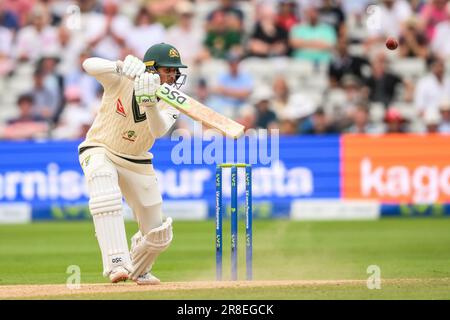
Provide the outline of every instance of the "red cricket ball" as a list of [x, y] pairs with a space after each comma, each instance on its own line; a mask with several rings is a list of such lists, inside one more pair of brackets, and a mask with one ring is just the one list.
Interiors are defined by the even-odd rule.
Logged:
[[399, 45], [397, 40], [395, 38], [391, 37], [389, 37], [386, 41], [386, 47], [390, 50], [395, 50], [398, 46]]

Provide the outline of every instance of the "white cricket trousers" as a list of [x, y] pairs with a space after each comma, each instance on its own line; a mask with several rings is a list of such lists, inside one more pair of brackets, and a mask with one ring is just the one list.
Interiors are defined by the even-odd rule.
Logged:
[[132, 266], [124, 222], [122, 204], [124, 198], [132, 210], [139, 227], [140, 232], [145, 235], [153, 229], [162, 225], [162, 198], [158, 188], [156, 175], [151, 164], [135, 163], [117, 156], [102, 147], [96, 147], [84, 150], [79, 157], [80, 164], [86, 177], [89, 193], [89, 208], [93, 218], [96, 236], [102, 253], [103, 269], [103, 276], [109, 276], [117, 267], [123, 267], [131, 272]]

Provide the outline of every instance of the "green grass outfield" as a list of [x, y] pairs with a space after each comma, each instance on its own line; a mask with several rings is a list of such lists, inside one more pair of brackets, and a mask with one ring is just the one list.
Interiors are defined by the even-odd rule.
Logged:
[[[25, 298], [130, 299], [450, 299], [450, 219], [442, 218], [392, 219], [388, 218], [376, 221], [326, 222], [296, 222], [284, 220], [254, 220], [254, 271], [255, 285], [202, 288], [181, 287], [177, 289], [164, 287], [134, 290], [135, 284], [112, 286], [101, 276], [101, 258], [91, 222], [53, 222], [24, 225], [0, 225], [0, 299], [19, 297]], [[194, 282], [203, 281], [214, 286], [215, 273], [214, 220], [201, 222], [174, 221], [174, 240], [170, 248], [161, 255], [152, 271], [165, 283]], [[28, 295], [8, 297], [9, 285], [16, 285], [21, 290], [24, 285], [65, 284], [69, 275], [66, 271], [69, 265], [78, 265], [81, 270], [82, 286], [91, 283], [105, 283], [103, 292], [89, 292], [80, 294], [76, 291]], [[381, 268], [381, 289], [369, 290], [365, 284], [369, 276], [367, 269], [372, 264]], [[229, 224], [224, 223], [224, 278], [230, 278], [229, 256], [230, 250]], [[245, 268], [244, 227], [240, 224], [239, 245], [239, 278], [245, 280]], [[128, 223], [127, 232], [129, 239], [136, 229], [135, 223]], [[281, 281], [283, 285], [267, 285], [269, 280]]]

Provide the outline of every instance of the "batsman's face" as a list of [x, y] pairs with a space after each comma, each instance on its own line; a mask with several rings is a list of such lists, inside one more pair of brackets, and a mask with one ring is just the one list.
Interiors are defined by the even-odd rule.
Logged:
[[157, 71], [160, 76], [161, 82], [161, 84], [164, 83], [171, 85], [176, 82], [176, 77], [178, 73], [178, 68], [168, 67], [159, 67]]

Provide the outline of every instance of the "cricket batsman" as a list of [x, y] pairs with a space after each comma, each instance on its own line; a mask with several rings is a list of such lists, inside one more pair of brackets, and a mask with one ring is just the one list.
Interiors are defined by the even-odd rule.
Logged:
[[[87, 73], [93, 76], [102, 84], [104, 91], [100, 109], [85, 139], [79, 146], [79, 160], [87, 181], [89, 196], [89, 208], [93, 218], [96, 236], [101, 250], [103, 265], [103, 275], [109, 278], [112, 283], [131, 279], [140, 285], [157, 284], [161, 281], [150, 273], [152, 267], [159, 254], [169, 247], [173, 237], [171, 217], [163, 221], [162, 208], [162, 199], [157, 183], [157, 179], [152, 163], [153, 154], [149, 152], [156, 139], [166, 134], [178, 118], [180, 111], [157, 99], [156, 92], [162, 82], [179, 87], [184, 84], [185, 76], [180, 73], [179, 69], [188, 67], [182, 64], [178, 50], [169, 44], [161, 43], [149, 48], [145, 54], [143, 61], [129, 54], [124, 61], [111, 61], [95, 57], [86, 59], [83, 63], [83, 67]], [[129, 252], [122, 210], [122, 196], [131, 208], [139, 227], [138, 231], [132, 238], [131, 250]]]

